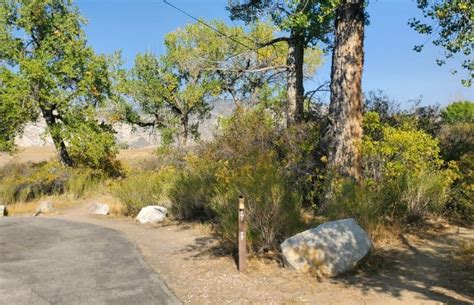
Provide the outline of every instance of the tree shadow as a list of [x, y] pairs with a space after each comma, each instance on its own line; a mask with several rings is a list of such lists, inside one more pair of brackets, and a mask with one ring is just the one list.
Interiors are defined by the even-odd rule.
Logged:
[[200, 238], [195, 238], [193, 243], [187, 245], [183, 248], [178, 251], [179, 253], [190, 254], [185, 258], [188, 260], [195, 259], [199, 259], [205, 257], [213, 256], [216, 257], [220, 257], [228, 255], [229, 253], [225, 251], [216, 238], [212, 237], [198, 237]]
[[340, 277], [335, 280], [349, 286], [358, 288], [367, 293], [371, 291], [388, 294], [396, 298], [401, 299], [403, 291], [415, 292], [428, 300], [433, 300], [445, 304], [473, 304], [474, 294], [474, 274], [471, 270], [455, 265], [447, 254], [446, 244], [455, 244], [455, 238], [444, 235], [442, 242], [438, 240], [429, 240], [430, 247], [420, 247], [414, 244], [402, 235], [401, 240], [404, 246], [400, 249], [391, 249], [382, 253], [374, 254], [382, 257], [383, 263], [372, 270], [366, 270], [362, 268], [358, 272]]

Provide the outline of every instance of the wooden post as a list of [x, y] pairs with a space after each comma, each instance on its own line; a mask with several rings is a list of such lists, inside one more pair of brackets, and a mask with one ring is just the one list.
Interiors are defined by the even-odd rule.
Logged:
[[247, 227], [245, 215], [245, 204], [243, 196], [239, 196], [239, 202], [238, 225], [238, 268], [240, 272], [245, 272], [247, 266], [246, 257], [247, 259], [246, 238], [246, 233]]

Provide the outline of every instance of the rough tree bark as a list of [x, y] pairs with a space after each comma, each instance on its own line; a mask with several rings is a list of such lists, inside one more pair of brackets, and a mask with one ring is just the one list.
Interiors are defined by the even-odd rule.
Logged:
[[[58, 125], [57, 121], [52, 109], [47, 109], [44, 107], [40, 106], [42, 114], [45, 120], [48, 127], [53, 132], [50, 132], [52, 139], [57, 151], [58, 150], [61, 163], [67, 166], [73, 166], [74, 163], [69, 154], [66, 146], [64, 141], [61, 136], [54, 131]], [[40, 105], [44, 105], [41, 102]]]
[[343, 0], [338, 9], [335, 24], [335, 44], [332, 59], [331, 84], [331, 95], [328, 122], [322, 141], [322, 151], [327, 157], [327, 168], [329, 172], [360, 182], [362, 175], [360, 145], [362, 137], [362, 92], [361, 83], [364, 59], [364, 51], [363, 47], [365, 18], [364, 9], [364, 0]]
[[293, 33], [288, 41], [289, 49], [287, 59], [287, 97], [288, 101], [287, 124], [289, 126], [302, 121], [303, 117], [304, 92], [303, 81], [304, 46], [304, 36], [298, 33]]
[[181, 138], [180, 142], [182, 146], [186, 146], [189, 135], [189, 115], [187, 114], [183, 114], [181, 118], [181, 123], [182, 127]]

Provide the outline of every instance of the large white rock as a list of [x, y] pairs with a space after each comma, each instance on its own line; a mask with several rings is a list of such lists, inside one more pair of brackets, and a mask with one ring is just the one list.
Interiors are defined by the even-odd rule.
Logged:
[[108, 215], [110, 210], [110, 208], [108, 204], [98, 203], [94, 203], [90, 206], [90, 210], [91, 214], [98, 215]]
[[372, 244], [367, 234], [356, 222], [353, 218], [327, 222], [317, 227], [303, 232], [286, 239], [281, 245], [283, 255], [287, 263], [295, 269], [305, 272], [313, 271], [321, 275], [332, 277], [353, 269], [360, 260], [367, 255], [371, 248]]
[[39, 203], [39, 204], [34, 215], [37, 216], [40, 214], [48, 214], [53, 212], [53, 205], [51, 202], [47, 201], [43, 201]]
[[147, 206], [143, 208], [142, 208], [138, 214], [136, 218], [137, 221], [143, 224], [147, 224], [148, 223], [152, 224], [156, 223], [161, 222], [166, 218], [167, 213], [167, 209], [163, 207], [159, 206]]
[[0, 205], [0, 217], [2, 217], [6, 215], [6, 209], [5, 205]]

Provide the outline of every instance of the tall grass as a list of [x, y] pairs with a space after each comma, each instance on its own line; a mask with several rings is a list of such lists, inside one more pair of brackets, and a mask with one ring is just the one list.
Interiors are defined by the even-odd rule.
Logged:
[[159, 171], [143, 172], [132, 174], [112, 187], [112, 194], [116, 197], [126, 206], [126, 215], [137, 215], [141, 208], [150, 205], [157, 205], [168, 206], [167, 201], [167, 194], [171, 184], [173, 183], [175, 173], [173, 167], [168, 167]]
[[0, 169], [0, 201], [9, 204], [21, 202], [28, 202], [44, 196], [59, 195], [67, 193], [71, 194], [75, 198], [82, 197], [91, 191], [96, 190], [105, 178], [103, 174], [99, 171], [85, 168], [69, 168], [62, 165], [58, 162], [27, 163], [19, 164], [14, 163], [8, 164]]

